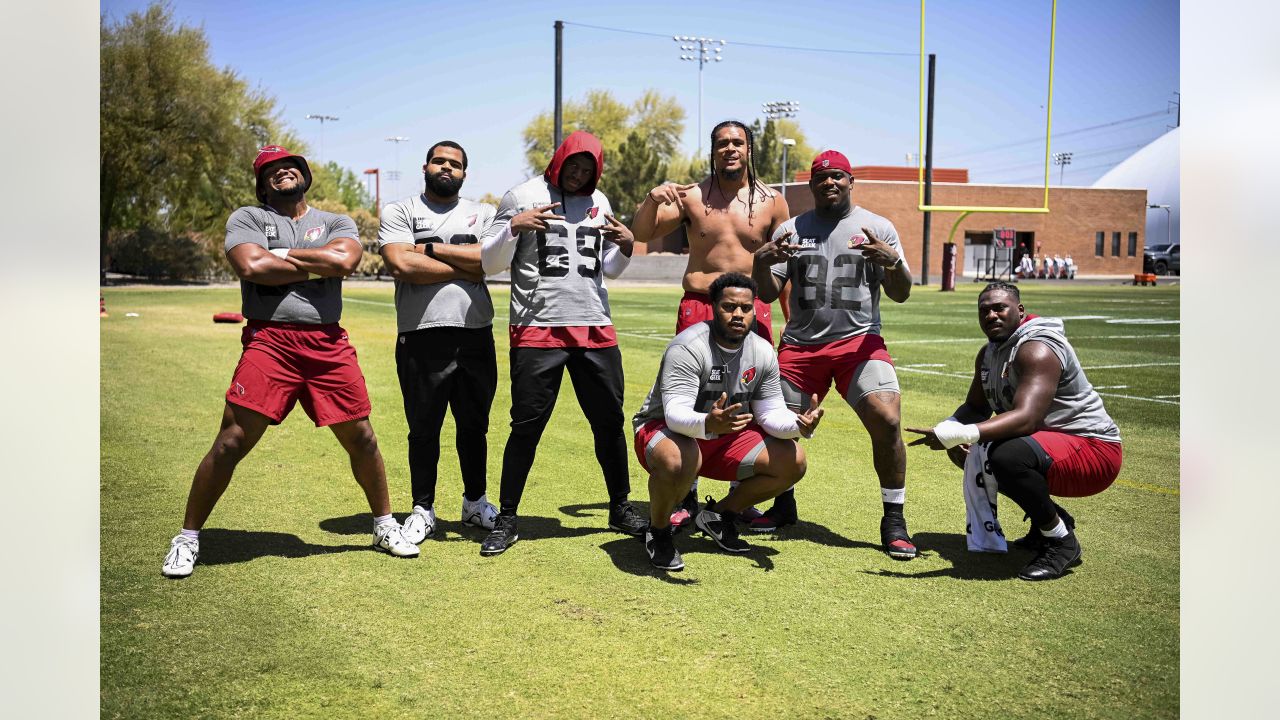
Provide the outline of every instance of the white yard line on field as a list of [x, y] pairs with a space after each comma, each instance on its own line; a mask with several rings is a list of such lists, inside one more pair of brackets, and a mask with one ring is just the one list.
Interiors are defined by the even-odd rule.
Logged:
[[1136, 368], [1146, 367], [1169, 366], [1178, 366], [1181, 362], [1156, 362], [1152, 363], [1120, 364], [1092, 366], [1082, 368], [1087, 371], [1106, 369], [1113, 369]]

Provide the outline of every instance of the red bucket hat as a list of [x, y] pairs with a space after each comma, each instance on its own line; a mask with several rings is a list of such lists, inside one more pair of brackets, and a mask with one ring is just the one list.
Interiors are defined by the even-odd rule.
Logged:
[[852, 168], [847, 158], [840, 152], [833, 150], [828, 150], [819, 154], [813, 161], [811, 168], [811, 172], [816, 172], [826, 169], [835, 169], [843, 171], [847, 174], [852, 175]]
[[256, 194], [259, 200], [265, 203], [265, 195], [262, 185], [262, 168], [271, 163], [286, 159], [292, 159], [303, 175], [306, 188], [309, 189], [312, 183], [312, 175], [307, 162], [303, 156], [294, 154], [282, 146], [274, 145], [269, 145], [261, 148], [253, 163], [256, 183]]

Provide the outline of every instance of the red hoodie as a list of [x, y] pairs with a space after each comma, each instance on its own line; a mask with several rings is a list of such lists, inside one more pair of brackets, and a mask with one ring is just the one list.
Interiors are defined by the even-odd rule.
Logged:
[[[512, 347], [554, 348], [566, 348], [571, 347], [595, 349], [617, 346], [616, 332], [613, 326], [583, 326], [543, 327], [510, 325], [509, 336]], [[553, 187], [563, 192], [560, 182], [560, 174], [563, 166], [569, 157], [584, 152], [591, 154], [595, 161], [596, 172], [593, 179], [573, 194], [579, 196], [590, 196], [595, 190], [603, 171], [603, 148], [599, 139], [587, 131], [575, 131], [566, 138], [556, 150], [544, 173], [544, 180]]]
[[595, 176], [589, 183], [572, 194], [582, 196], [590, 196], [595, 190], [603, 171], [603, 148], [599, 139], [591, 133], [579, 130], [570, 134], [556, 150], [544, 173], [544, 179], [552, 186], [563, 191], [560, 181], [560, 174], [565, 161], [573, 155], [585, 152], [591, 154], [595, 162]]

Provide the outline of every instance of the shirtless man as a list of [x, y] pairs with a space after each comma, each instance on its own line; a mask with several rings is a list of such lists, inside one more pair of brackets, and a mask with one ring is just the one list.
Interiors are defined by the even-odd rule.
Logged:
[[[786, 201], [758, 180], [753, 165], [753, 135], [742, 122], [727, 120], [715, 126], [711, 134], [711, 175], [699, 183], [684, 185], [665, 183], [649, 191], [635, 215], [631, 230], [637, 243], [664, 237], [685, 223], [689, 244], [688, 262], [682, 283], [685, 292], [678, 309], [676, 334], [695, 324], [713, 319], [714, 312], [708, 293], [711, 284], [723, 273], [736, 272], [751, 276], [754, 252], [771, 238], [776, 228], [790, 217]], [[755, 302], [756, 321], [753, 329], [772, 345], [770, 305], [757, 298]], [[696, 486], [671, 516], [675, 525], [688, 524], [697, 512]], [[744, 519], [750, 520], [754, 514], [744, 513]]]

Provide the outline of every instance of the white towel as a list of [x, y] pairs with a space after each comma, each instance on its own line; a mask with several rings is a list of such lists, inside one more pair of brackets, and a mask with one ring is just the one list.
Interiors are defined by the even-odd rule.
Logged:
[[983, 442], [971, 445], [964, 469], [963, 489], [966, 508], [966, 533], [968, 550], [974, 552], [988, 552], [1007, 553], [1007, 542], [997, 516], [997, 481], [989, 471], [986, 460], [988, 447]]

